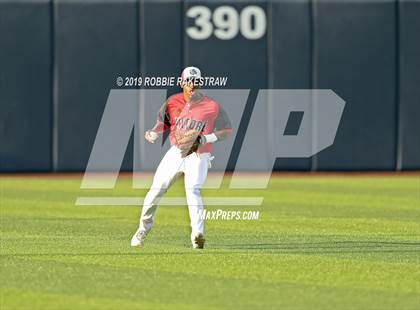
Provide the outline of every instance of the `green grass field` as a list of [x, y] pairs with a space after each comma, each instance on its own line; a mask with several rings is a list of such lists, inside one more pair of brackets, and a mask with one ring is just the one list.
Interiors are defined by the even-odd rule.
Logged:
[[[162, 206], [158, 209], [155, 224], [144, 249], [131, 248], [129, 241], [138, 224], [139, 207], [117, 206], [75, 206], [76, 196], [114, 195], [143, 197], [145, 191], [131, 189], [131, 179], [127, 177], [120, 178], [115, 191], [99, 190], [80, 190], [80, 177], [1, 177], [1, 309], [131, 309], [135, 308], [160, 309], [420, 309], [420, 176], [293, 176], [273, 178], [267, 190], [203, 190], [204, 196], [264, 196], [263, 206], [253, 207], [225, 206], [223, 210], [260, 210], [260, 219], [256, 221], [206, 221], [206, 249], [199, 251], [190, 249], [188, 214], [185, 206]], [[182, 196], [182, 181], [177, 181], [167, 196]], [[213, 206], [207, 209], [214, 210], [221, 207]]]

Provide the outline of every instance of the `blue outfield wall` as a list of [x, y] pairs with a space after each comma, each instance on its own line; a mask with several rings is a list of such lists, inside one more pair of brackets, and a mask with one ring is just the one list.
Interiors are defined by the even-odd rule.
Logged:
[[[308, 89], [313, 88], [332, 89], [347, 102], [334, 144], [311, 158], [278, 158], [273, 167], [277, 170], [322, 171], [341, 170], [420, 170], [420, 42], [417, 37], [420, 26], [420, 0], [366, 0], [316, 0], [224, 1], [196, 0], [56, 0], [10, 1], [0, 0], [0, 171], [83, 171], [86, 167], [110, 89], [116, 88], [116, 77], [121, 76], [178, 76], [183, 66], [192, 64], [200, 67], [207, 76], [228, 76], [228, 89], [250, 89], [249, 97], [240, 124], [231, 155], [225, 154], [229, 158], [228, 169], [234, 168], [245, 134], [254, 136], [260, 156], [258, 160], [252, 160], [255, 154], [248, 154], [252, 166], [239, 168], [253, 170], [265, 169], [269, 165], [270, 137], [276, 134], [275, 102], [267, 101], [258, 114], [262, 125], [252, 131], [246, 132], [259, 89]], [[141, 154], [137, 167], [150, 170], [155, 168], [158, 160], [144, 142], [139, 144], [140, 152], [133, 155], [133, 133], [123, 163], [122, 170], [132, 170], [132, 162]], [[173, 87], [168, 89], [169, 95], [179, 90]], [[149, 122], [148, 116], [139, 122]]]

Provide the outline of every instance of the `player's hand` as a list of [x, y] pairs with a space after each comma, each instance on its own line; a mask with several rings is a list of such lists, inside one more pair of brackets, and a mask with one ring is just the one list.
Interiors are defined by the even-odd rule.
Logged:
[[154, 143], [159, 136], [159, 134], [154, 131], [150, 130], [147, 130], [145, 134], [145, 138], [148, 142], [153, 143]]

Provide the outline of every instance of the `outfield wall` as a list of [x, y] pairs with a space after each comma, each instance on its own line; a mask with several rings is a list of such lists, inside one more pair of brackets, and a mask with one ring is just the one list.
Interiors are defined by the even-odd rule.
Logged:
[[[334, 170], [416, 170], [420, 168], [420, 0], [335, 0], [207, 1], [199, 0], [55, 0], [9, 1], [0, 0], [0, 171], [83, 171], [87, 164], [110, 89], [115, 88], [117, 76], [178, 76], [183, 66], [191, 64], [200, 67], [206, 75], [229, 76], [228, 89], [251, 89], [228, 166], [234, 168], [259, 89], [332, 89], [347, 102], [334, 145], [310, 158], [278, 158], [275, 164], [275, 170], [329, 171]], [[272, 115], [273, 103], [269, 101], [260, 113], [262, 125], [247, 134], [254, 135], [260, 156], [248, 170], [257, 170], [269, 164], [270, 142], [267, 133], [275, 131], [276, 123]], [[122, 165], [122, 170], [131, 170], [133, 161], [133, 134]], [[187, 32], [202, 14], [210, 14], [212, 19], [202, 21], [202, 26], [191, 32]], [[141, 169], [153, 169], [156, 164], [140, 159], [139, 164]], [[227, 16], [238, 23], [225, 24]], [[168, 88], [168, 94], [175, 93], [177, 88]], [[249, 154], [251, 162], [256, 154]], [[260, 28], [266, 22], [266, 29]]]

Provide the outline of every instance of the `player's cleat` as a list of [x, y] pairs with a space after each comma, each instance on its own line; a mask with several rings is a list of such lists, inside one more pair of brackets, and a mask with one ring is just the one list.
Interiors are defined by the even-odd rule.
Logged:
[[147, 235], [146, 231], [138, 229], [134, 235], [133, 236], [131, 240], [131, 246], [143, 246]]
[[204, 247], [205, 240], [203, 234], [199, 233], [195, 235], [192, 235], [191, 237], [192, 245], [194, 249], [203, 249]]

